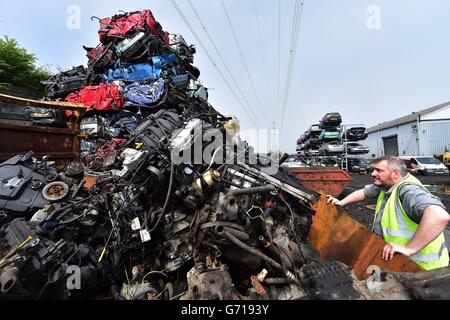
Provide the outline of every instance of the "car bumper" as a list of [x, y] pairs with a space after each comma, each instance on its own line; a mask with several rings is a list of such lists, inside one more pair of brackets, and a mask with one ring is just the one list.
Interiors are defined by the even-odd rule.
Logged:
[[429, 170], [431, 169], [427, 169], [423, 171], [427, 174], [434, 175], [448, 175], [449, 173], [449, 171], [444, 169], [437, 169]]

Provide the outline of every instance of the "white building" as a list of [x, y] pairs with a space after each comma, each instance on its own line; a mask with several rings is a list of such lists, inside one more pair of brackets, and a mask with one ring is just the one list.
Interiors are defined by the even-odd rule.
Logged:
[[385, 122], [367, 129], [368, 137], [365, 142], [370, 148], [369, 157], [377, 157], [385, 155], [405, 155], [430, 156], [444, 152], [445, 148], [450, 149], [450, 101], [443, 104], [413, 113], [391, 121]]

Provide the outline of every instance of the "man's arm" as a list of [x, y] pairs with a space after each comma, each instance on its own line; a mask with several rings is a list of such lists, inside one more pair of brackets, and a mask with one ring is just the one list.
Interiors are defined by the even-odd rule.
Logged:
[[448, 212], [440, 206], [434, 205], [429, 205], [424, 211], [424, 213], [417, 230], [412, 238], [406, 246], [390, 243], [383, 248], [382, 257], [385, 261], [391, 260], [396, 252], [401, 253], [409, 257], [417, 253], [440, 235], [445, 229], [450, 220], [450, 216]]
[[346, 197], [342, 200], [339, 200], [335, 198], [330, 195], [327, 195], [327, 204], [331, 203], [333, 206], [336, 205], [343, 207], [343, 206], [356, 202], [362, 201], [366, 199], [367, 197], [365, 192], [363, 188], [352, 193]]

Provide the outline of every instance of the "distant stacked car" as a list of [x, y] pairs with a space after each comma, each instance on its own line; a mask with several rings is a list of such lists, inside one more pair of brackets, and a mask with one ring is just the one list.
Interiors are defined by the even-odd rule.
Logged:
[[344, 142], [344, 149], [347, 145], [347, 149], [348, 154], [365, 154], [369, 153], [370, 149], [366, 146], [359, 143], [356, 141], [361, 141], [366, 139], [368, 135], [365, 127], [354, 127], [346, 130], [342, 135], [342, 139]]
[[302, 157], [325, 155], [338, 155], [344, 153], [344, 148], [341, 142], [341, 134], [340, 125], [342, 121], [341, 115], [336, 112], [328, 113], [322, 118], [318, 124], [314, 124], [304, 133], [300, 137], [297, 141], [297, 156]]
[[[327, 157], [331, 156], [343, 158], [346, 155], [361, 155], [369, 153], [369, 148], [357, 142], [366, 139], [368, 135], [365, 127], [355, 127], [347, 129], [345, 126], [341, 126], [342, 122], [342, 116], [337, 112], [332, 112], [324, 115], [318, 124], [314, 124], [297, 139], [297, 157], [311, 157], [316, 156]], [[351, 161], [348, 163], [355, 163], [360, 161]]]
[[340, 114], [336, 112], [325, 114], [320, 121], [321, 132], [319, 137], [321, 145], [318, 152], [322, 155], [335, 155], [342, 154], [344, 151], [343, 147], [341, 143], [341, 131], [340, 126], [342, 122], [342, 118]]
[[360, 157], [349, 157], [347, 160], [348, 171], [354, 172], [356, 173], [365, 174], [369, 173], [372, 161], [372, 160]]

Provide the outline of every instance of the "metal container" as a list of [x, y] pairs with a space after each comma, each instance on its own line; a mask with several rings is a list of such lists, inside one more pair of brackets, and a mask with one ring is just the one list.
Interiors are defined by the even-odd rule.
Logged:
[[289, 171], [294, 174], [303, 185], [307, 188], [317, 192], [323, 192], [332, 196], [337, 197], [342, 193], [345, 188], [352, 179], [346, 171], [337, 168], [321, 167], [308, 167], [304, 168], [289, 168]]

